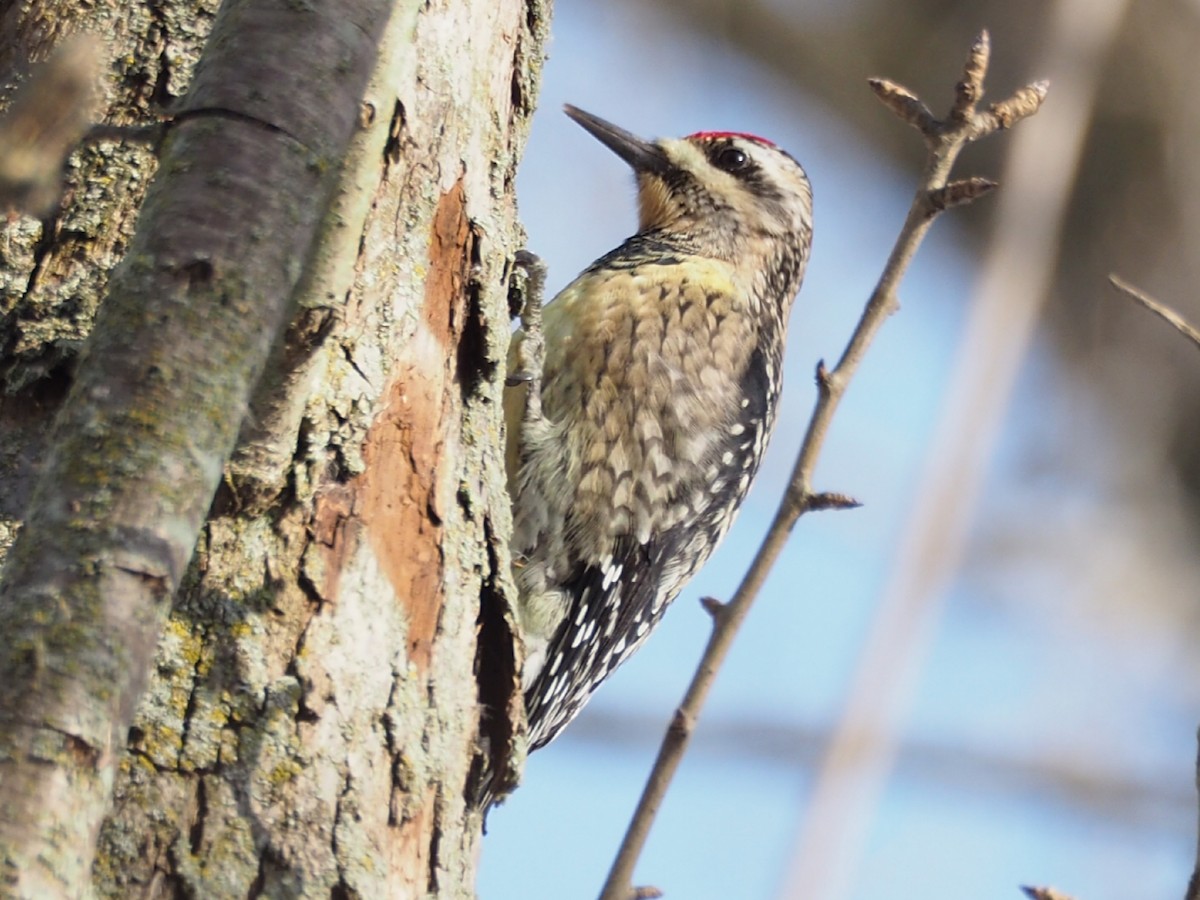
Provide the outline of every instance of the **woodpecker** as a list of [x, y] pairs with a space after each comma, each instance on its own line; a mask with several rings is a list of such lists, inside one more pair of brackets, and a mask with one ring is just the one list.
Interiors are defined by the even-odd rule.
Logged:
[[639, 223], [637, 233], [595, 262], [541, 310], [540, 298], [528, 300], [522, 328], [513, 337], [505, 399], [508, 479], [514, 514], [513, 550], [519, 622], [526, 654], [523, 681], [531, 751], [549, 743], [581, 710], [597, 687], [644, 642], [668, 606], [727, 533], [759, 465], [776, 417], [786, 323], [808, 259], [812, 230], [812, 190], [803, 168], [788, 154], [764, 138], [737, 132], [700, 132], [681, 139], [646, 140], [568, 104], [565, 113], [630, 165], [636, 176]]

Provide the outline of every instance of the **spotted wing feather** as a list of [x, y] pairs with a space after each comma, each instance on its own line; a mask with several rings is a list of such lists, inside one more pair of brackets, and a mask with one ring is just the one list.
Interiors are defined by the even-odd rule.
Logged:
[[569, 613], [548, 647], [547, 663], [525, 694], [532, 750], [547, 744], [580, 712], [594, 690], [642, 644], [660, 620], [666, 608], [725, 535], [757, 469], [772, 422], [767, 420], [776, 388], [768, 373], [769, 363], [760, 351], [754, 352], [740, 380], [741, 396], [735, 421], [727, 428], [728, 450], [721, 451], [714, 469], [704, 473], [706, 482], [678, 484], [677, 493], [693, 496], [692, 516], [642, 544], [629, 534], [615, 541], [611, 560], [580, 560], [561, 586], [569, 602]]

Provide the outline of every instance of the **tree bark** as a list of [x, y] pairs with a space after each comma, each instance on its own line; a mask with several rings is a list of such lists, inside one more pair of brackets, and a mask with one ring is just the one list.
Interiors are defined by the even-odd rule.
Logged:
[[[498, 400], [509, 331], [505, 287], [512, 252], [521, 244], [512, 185], [536, 89], [549, 9], [542, 3], [468, 1], [438, 5], [400, 4], [393, 13], [333, 206], [307, 259], [295, 317], [267, 366], [159, 643], [151, 680], [121, 756], [90, 886], [60, 879], [60, 895], [135, 896], [471, 896], [481, 823], [470, 803], [480, 771], [504, 766], [520, 705], [506, 617], [508, 509]], [[94, 191], [125, 214], [81, 213], [73, 202], [44, 229], [22, 220], [10, 227], [0, 363], [7, 393], [0, 408], [0, 508], [10, 536], [28, 497], [23, 489], [48, 451], [48, 423], [72, 377], [73, 355], [95, 309], [58, 290], [72, 282], [77, 295], [100, 298], [108, 270], [125, 248], [138, 191], [112, 188], [121, 159], [132, 158], [143, 183], [153, 160], [142, 151], [106, 145], [77, 154], [72, 173], [75, 199]], [[121, 78], [112, 116], [140, 122], [189, 83], [173, 41], [199, 48], [207, 12], [159, 7], [108, 11]], [[48, 6], [4, 22], [4, 38], [36, 34]], [[298, 178], [274, 167], [260, 174], [281, 198]], [[80, 771], [103, 782], [104, 754], [83, 754]], [[241, 228], [232, 241], [266, 243], [276, 237]], [[241, 85], [233, 83], [207, 106], [227, 107]], [[20, 547], [4, 573], [8, 585], [25, 557]], [[188, 484], [189, 502], [207, 504], [210, 493]], [[92, 231], [65, 229], [74, 216], [86, 216]], [[205, 409], [194, 398], [181, 410], [199, 420]], [[23, 252], [25, 286], [10, 261]], [[54, 896], [30, 893], [9, 877], [15, 896]], [[130, 608], [153, 616], [143, 600]], [[207, 350], [227, 354], [225, 340]]]

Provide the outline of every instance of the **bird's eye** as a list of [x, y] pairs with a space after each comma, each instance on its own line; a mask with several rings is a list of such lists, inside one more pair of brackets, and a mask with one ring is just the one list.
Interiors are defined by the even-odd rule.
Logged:
[[718, 154], [715, 161], [716, 166], [724, 171], [731, 173], [736, 173], [741, 170], [746, 166], [748, 159], [746, 153], [737, 147], [730, 146], [721, 150]]

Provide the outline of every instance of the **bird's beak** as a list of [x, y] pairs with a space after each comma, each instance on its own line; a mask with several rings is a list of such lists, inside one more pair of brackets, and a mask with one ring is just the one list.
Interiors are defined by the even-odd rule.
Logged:
[[656, 144], [642, 139], [600, 118], [567, 103], [564, 107], [566, 114], [619, 156], [638, 173], [661, 173], [667, 168], [668, 160], [662, 149]]

